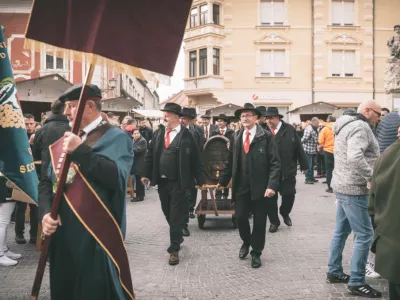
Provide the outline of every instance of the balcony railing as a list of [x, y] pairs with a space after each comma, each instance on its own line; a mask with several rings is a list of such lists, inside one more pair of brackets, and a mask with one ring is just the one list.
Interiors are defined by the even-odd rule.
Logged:
[[206, 77], [202, 78], [189, 78], [185, 79], [185, 82], [184, 87], [185, 91], [197, 91], [211, 89], [222, 89], [223, 87], [223, 78], [219, 77]]

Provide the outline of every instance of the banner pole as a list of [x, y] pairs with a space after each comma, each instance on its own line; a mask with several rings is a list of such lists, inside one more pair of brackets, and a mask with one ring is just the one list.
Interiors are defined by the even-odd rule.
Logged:
[[[30, 300], [37, 300], [42, 282], [46, 265], [49, 247], [52, 237], [53, 236], [48, 236], [44, 238], [44, 242], [41, 253], [33, 285]], [[72, 131], [73, 134], [78, 134], [83, 114], [88, 96], [89, 87], [91, 83], [95, 67], [95, 63], [91, 63], [86, 76], [85, 83], [83, 87], [81, 92], [76, 115]], [[57, 188], [56, 193], [53, 200], [51, 212], [51, 219], [57, 220], [61, 200], [63, 193], [68, 172], [71, 163], [69, 155], [67, 154], [64, 160], [60, 170], [60, 177]]]

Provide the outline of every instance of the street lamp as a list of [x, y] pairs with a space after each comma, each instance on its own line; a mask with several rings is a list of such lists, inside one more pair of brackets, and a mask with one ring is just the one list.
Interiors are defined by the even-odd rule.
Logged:
[[117, 85], [117, 80], [113, 78], [112, 78], [108, 80], [107, 88], [100, 90], [104, 93], [108, 93], [107, 92], [115, 90]]
[[117, 80], [113, 78], [109, 79], [109, 85], [111, 90], [116, 88], [117, 82]]

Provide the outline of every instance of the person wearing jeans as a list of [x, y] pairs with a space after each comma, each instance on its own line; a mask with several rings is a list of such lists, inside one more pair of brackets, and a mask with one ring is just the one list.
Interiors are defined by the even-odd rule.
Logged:
[[18, 263], [17, 259], [21, 258], [21, 254], [16, 254], [10, 251], [7, 246], [6, 242], [7, 236], [7, 227], [10, 221], [13, 211], [15, 207], [15, 202], [11, 201], [11, 189], [7, 188], [6, 183], [7, 181], [5, 177], [0, 174], [0, 266], [12, 266]]
[[310, 154], [306, 153], [307, 160], [308, 164], [308, 169], [307, 173], [305, 173], [306, 182], [313, 184], [314, 178], [314, 162], [315, 154]]
[[[354, 295], [370, 298], [381, 298], [383, 294], [366, 284], [365, 273], [369, 250], [373, 236], [373, 227], [368, 211], [368, 200], [369, 188], [372, 178], [373, 166], [379, 155], [379, 146], [371, 127], [375, 125], [380, 116], [381, 107], [374, 101], [368, 101], [360, 104], [357, 115], [345, 115], [339, 118], [333, 127], [335, 138], [334, 152], [335, 156], [335, 167], [332, 182], [332, 187], [335, 191], [337, 199], [336, 223], [330, 248], [327, 278], [326, 283], [348, 283], [347, 290]], [[345, 274], [342, 265], [342, 253], [348, 236], [353, 230], [355, 238], [350, 270], [350, 276]]]
[[336, 219], [335, 228], [330, 248], [330, 256], [328, 266], [328, 273], [333, 276], [340, 277], [344, 275], [342, 264], [342, 254], [348, 235], [353, 231], [355, 236], [353, 254], [351, 260], [349, 286], [359, 286], [365, 284], [365, 266], [367, 262], [368, 255], [373, 236], [373, 230], [371, 220], [368, 211], [368, 195], [361, 195], [355, 196], [336, 193], [337, 202]]
[[311, 124], [305, 129], [303, 137], [301, 140], [308, 162], [308, 171], [305, 175], [305, 184], [313, 184], [319, 181], [314, 178], [314, 158], [317, 153], [318, 141], [318, 130], [319, 118], [315, 117], [311, 119]]
[[336, 118], [330, 115], [327, 119], [325, 126], [321, 131], [319, 135], [319, 150], [324, 149], [324, 154], [326, 173], [326, 179], [328, 186], [325, 192], [333, 193], [331, 186], [332, 174], [334, 167], [334, 134], [332, 129], [334, 124], [335, 124]]

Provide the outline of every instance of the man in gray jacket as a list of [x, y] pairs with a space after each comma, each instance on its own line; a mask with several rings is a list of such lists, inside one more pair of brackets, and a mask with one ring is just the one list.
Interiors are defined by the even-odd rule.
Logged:
[[[358, 109], [358, 113], [353, 115], [346, 115], [339, 118], [333, 128], [335, 135], [335, 165], [332, 183], [332, 187], [336, 194], [337, 201], [336, 224], [331, 244], [327, 278], [327, 283], [348, 283], [348, 291], [353, 294], [369, 298], [381, 298], [381, 293], [368, 285], [365, 280], [365, 271], [369, 250], [373, 236], [373, 229], [370, 217], [368, 213], [368, 200], [369, 186], [372, 176], [373, 166], [379, 155], [379, 146], [371, 128], [376, 125], [381, 115], [381, 108], [375, 101], [371, 100], [361, 104]], [[347, 237], [353, 231], [355, 235], [354, 247], [351, 262], [351, 271], [350, 276], [343, 273], [342, 260], [342, 254]]]

